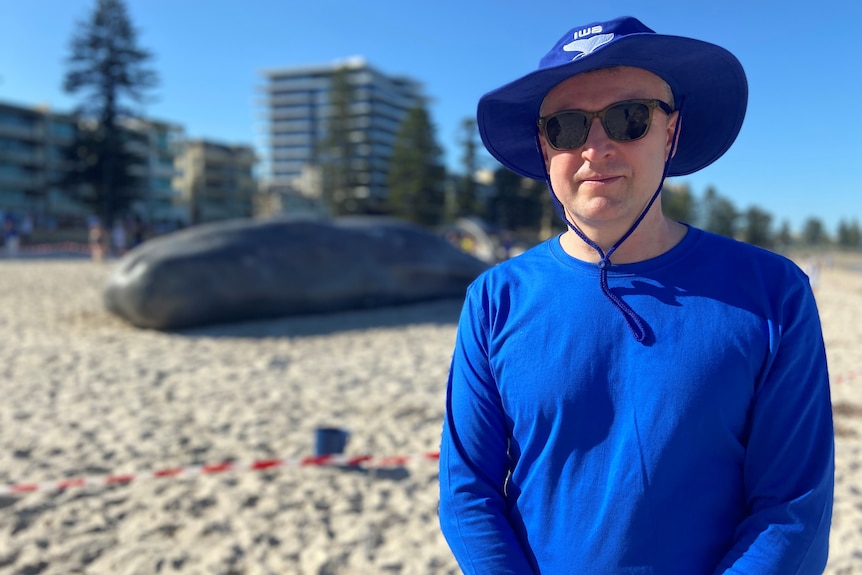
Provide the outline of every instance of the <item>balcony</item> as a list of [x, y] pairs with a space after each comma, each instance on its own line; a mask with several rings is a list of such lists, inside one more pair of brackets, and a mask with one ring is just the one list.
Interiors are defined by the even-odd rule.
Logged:
[[0, 148], [0, 161], [6, 163], [33, 166], [35, 165], [40, 166], [44, 163], [44, 156], [41, 152], [36, 150], [4, 149]]
[[13, 209], [21, 209], [21, 208], [29, 205], [30, 201], [26, 193], [22, 191], [18, 190], [5, 189], [0, 186], [0, 208]]
[[169, 179], [177, 176], [181, 173], [172, 165], [167, 165], [160, 163], [150, 163], [150, 176], [158, 178], [167, 178]]
[[151, 149], [147, 142], [136, 139], [131, 139], [122, 144], [127, 152], [141, 157], [149, 157]]
[[317, 91], [325, 90], [329, 90], [329, 78], [320, 76], [284, 76], [280, 77], [271, 77], [270, 81], [265, 88], [270, 94]]
[[0, 136], [12, 137], [30, 141], [41, 141], [44, 137], [44, 130], [42, 126], [34, 124], [30, 126], [19, 124], [4, 123], [0, 120]]
[[10, 171], [0, 171], [0, 186], [7, 187], [11, 187], [23, 189], [32, 189], [41, 187], [44, 183], [44, 179], [41, 175]]
[[304, 106], [300, 107], [285, 109], [272, 109], [269, 114], [270, 120], [278, 120], [282, 121], [287, 120], [306, 120], [312, 116], [311, 109]]
[[181, 197], [181, 193], [173, 188], [168, 188], [150, 187], [146, 189], [146, 198], [149, 200], [172, 201]]
[[303, 146], [310, 149], [314, 143], [314, 139], [310, 133], [296, 133], [288, 135], [280, 135], [270, 138], [269, 144], [272, 146]]

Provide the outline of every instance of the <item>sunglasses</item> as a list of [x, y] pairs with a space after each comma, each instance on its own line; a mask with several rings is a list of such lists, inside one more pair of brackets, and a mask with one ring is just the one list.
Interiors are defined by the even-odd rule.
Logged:
[[628, 142], [637, 140], [645, 136], [651, 123], [653, 109], [659, 108], [668, 115], [673, 111], [669, 105], [657, 99], [633, 99], [615, 103], [598, 112], [590, 112], [579, 110], [565, 110], [538, 118], [538, 126], [552, 148], [559, 150], [573, 150], [583, 145], [586, 141], [594, 118], [599, 118], [609, 138], [618, 142]]

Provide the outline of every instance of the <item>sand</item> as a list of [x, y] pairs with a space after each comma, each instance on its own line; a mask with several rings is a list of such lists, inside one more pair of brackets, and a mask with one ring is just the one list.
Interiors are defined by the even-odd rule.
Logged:
[[[448, 364], [460, 302], [448, 301], [381, 310], [247, 323], [167, 333], [134, 329], [102, 310], [101, 287], [113, 263], [82, 260], [0, 260], [0, 483], [50, 482], [31, 493], [0, 496], [0, 573], [56, 575], [74, 573], [111, 574], [442, 574], [460, 573], [438, 529], [436, 463], [418, 456], [438, 450]], [[851, 271], [837, 264], [822, 271], [817, 291], [833, 381], [837, 436], [836, 497], [829, 574], [862, 572], [862, 271]], [[242, 463], [312, 455], [315, 429], [326, 425], [351, 430], [346, 453], [411, 457], [407, 463], [374, 470], [297, 465], [262, 471], [239, 469], [218, 474], [200, 474], [192, 466], [230, 461]], [[58, 479], [95, 476], [96, 484], [60, 490], [49, 487]], [[148, 478], [145, 472], [178, 467], [187, 471], [178, 477]], [[130, 483], [106, 486], [105, 475], [130, 474]]]

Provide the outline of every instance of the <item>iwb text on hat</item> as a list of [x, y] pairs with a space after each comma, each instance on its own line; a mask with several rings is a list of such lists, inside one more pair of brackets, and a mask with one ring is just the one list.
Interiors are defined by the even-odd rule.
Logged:
[[596, 25], [589, 28], [578, 30], [574, 35], [575, 38], [581, 38], [595, 34], [601, 33], [603, 29], [601, 25]]

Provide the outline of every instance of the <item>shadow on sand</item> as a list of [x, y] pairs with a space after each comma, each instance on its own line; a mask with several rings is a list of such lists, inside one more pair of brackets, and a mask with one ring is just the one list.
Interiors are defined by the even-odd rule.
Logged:
[[329, 335], [335, 333], [383, 328], [400, 327], [411, 325], [450, 325], [455, 329], [464, 299], [445, 299], [413, 304], [301, 316], [291, 316], [263, 320], [209, 325], [167, 332], [188, 337], [259, 338], [300, 337]]

